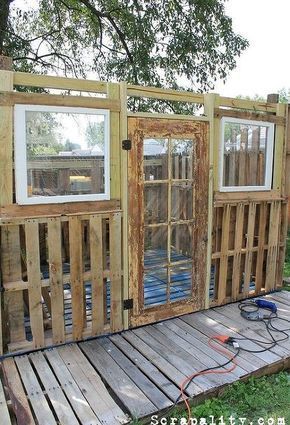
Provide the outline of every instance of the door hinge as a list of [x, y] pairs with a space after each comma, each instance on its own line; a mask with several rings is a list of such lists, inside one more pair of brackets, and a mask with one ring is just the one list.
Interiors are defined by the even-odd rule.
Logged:
[[127, 299], [123, 301], [123, 309], [125, 310], [129, 310], [133, 308], [133, 299], [131, 298], [132, 299]]
[[122, 149], [125, 150], [131, 150], [132, 146], [132, 144], [131, 140], [127, 139], [126, 139], [122, 141]]

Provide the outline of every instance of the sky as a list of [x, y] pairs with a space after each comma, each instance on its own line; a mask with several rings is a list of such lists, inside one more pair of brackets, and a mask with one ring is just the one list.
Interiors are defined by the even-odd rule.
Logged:
[[[249, 96], [260, 95], [264, 97], [270, 93], [274, 93], [283, 88], [290, 89], [290, 56], [289, 52], [290, 46], [289, 33], [288, 29], [290, 21], [290, 0], [229, 0], [225, 2], [226, 13], [233, 19], [233, 26], [234, 30], [247, 38], [250, 44], [248, 48], [237, 61], [237, 67], [229, 76], [225, 85], [221, 82], [216, 85], [214, 91], [223, 95], [234, 97], [238, 95]], [[33, 0], [16, 0], [14, 4], [20, 7], [24, 7], [36, 2]]]
[[226, 4], [226, 11], [228, 16], [232, 17], [234, 30], [248, 39], [250, 45], [238, 60], [236, 69], [230, 75], [225, 85], [221, 83], [217, 84], [214, 91], [223, 95], [234, 97], [238, 95], [248, 96], [253, 96], [257, 94], [265, 96], [270, 93], [276, 93], [279, 89], [286, 88], [290, 88], [290, 39], [289, 35], [290, 11], [290, 0], [229, 0]]

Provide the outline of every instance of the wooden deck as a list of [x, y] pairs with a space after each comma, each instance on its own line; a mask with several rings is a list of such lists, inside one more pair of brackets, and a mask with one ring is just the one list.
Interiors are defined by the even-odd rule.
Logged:
[[[226, 358], [208, 346], [208, 337], [219, 334], [260, 338], [266, 335], [264, 326], [257, 322], [248, 322], [241, 318], [237, 304], [230, 304], [225, 306], [187, 315], [113, 335], [7, 358], [2, 361], [2, 374], [0, 384], [0, 424], [77, 425], [99, 424], [116, 425], [129, 422], [129, 418], [136, 417], [146, 419], [154, 413], [163, 411], [170, 407], [179, 396], [179, 385], [184, 378], [194, 372], [226, 362]], [[290, 339], [279, 344], [267, 352], [251, 354], [242, 351], [237, 359], [238, 367], [230, 374], [201, 376], [195, 379], [186, 390], [188, 396], [193, 398], [196, 403], [205, 397], [216, 394], [227, 385], [240, 379], [245, 379], [252, 375], [261, 375], [271, 373], [290, 367]], [[277, 303], [279, 316], [290, 319], [290, 292], [282, 291], [265, 297]], [[262, 348], [257, 343], [245, 342], [244, 347], [258, 350]]]

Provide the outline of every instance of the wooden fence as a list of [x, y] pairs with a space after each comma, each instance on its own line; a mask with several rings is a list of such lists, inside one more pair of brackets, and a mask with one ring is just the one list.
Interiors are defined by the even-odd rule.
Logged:
[[[130, 152], [122, 149], [122, 140], [127, 139], [127, 118], [135, 117], [179, 120], [180, 125], [190, 116], [173, 114], [133, 113], [127, 110], [128, 98], [145, 98], [188, 103], [204, 107], [204, 115], [201, 119], [208, 121], [210, 129], [206, 155], [209, 159], [208, 190], [205, 194], [206, 212], [203, 217], [204, 229], [202, 252], [206, 254], [206, 282], [204, 306], [209, 307], [267, 292], [281, 286], [287, 227], [287, 197], [290, 193], [289, 173], [290, 129], [288, 124], [287, 147], [285, 142], [286, 106], [279, 104], [222, 97], [215, 94], [204, 94], [112, 83], [4, 71], [0, 71], [0, 169], [1, 290], [0, 299], [3, 307], [0, 311], [0, 353], [4, 351], [31, 349], [83, 338], [108, 332], [114, 332], [132, 326], [130, 312], [123, 309], [123, 301], [130, 298], [131, 289], [129, 280], [130, 262], [128, 254], [128, 208], [130, 197], [135, 195], [128, 192], [128, 159]], [[13, 153], [13, 109], [15, 104], [25, 104], [108, 109], [110, 114], [110, 201], [98, 201], [29, 206], [16, 204]], [[275, 124], [272, 184], [270, 191], [227, 192], [221, 193], [219, 189], [221, 119], [225, 116], [242, 120], [271, 122]], [[247, 185], [255, 167], [257, 172], [249, 184], [261, 183], [265, 162], [263, 145], [252, 150], [231, 152], [225, 155], [225, 169], [229, 179], [225, 184]], [[145, 198], [150, 214], [145, 218], [151, 226], [155, 216], [162, 213], [163, 194], [156, 182], [154, 189], [149, 180], [161, 180], [167, 164], [148, 155], [145, 162]], [[68, 160], [59, 157], [59, 174], [51, 176], [42, 163], [31, 165], [31, 174], [35, 189], [43, 190], [39, 181], [39, 172], [56, 182], [53, 188], [65, 192], [71, 190], [66, 169]], [[195, 198], [187, 184], [181, 184], [172, 190], [173, 214], [179, 220], [188, 219]], [[191, 174], [192, 161], [185, 155], [175, 155], [172, 166], [173, 177], [185, 179]], [[188, 233], [173, 234], [176, 248], [185, 252], [189, 251]], [[17, 86], [58, 90], [58, 94], [14, 92]], [[102, 184], [100, 176], [90, 174], [91, 181], [98, 189]], [[81, 168], [91, 167], [86, 159]], [[200, 176], [193, 175], [197, 183]], [[185, 313], [181, 307], [178, 314]], [[103, 167], [100, 161], [98, 169]]]
[[3, 285], [6, 297], [6, 312], [8, 319], [7, 327], [10, 350], [25, 348], [40, 348], [52, 343], [56, 344], [113, 331], [122, 330], [122, 292], [121, 245], [121, 215], [120, 211], [85, 214], [74, 214], [66, 216], [57, 216], [11, 220], [1, 224]]

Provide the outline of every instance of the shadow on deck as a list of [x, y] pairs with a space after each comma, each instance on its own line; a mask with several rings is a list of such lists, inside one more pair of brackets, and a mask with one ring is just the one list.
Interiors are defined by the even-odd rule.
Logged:
[[[28, 424], [51, 425], [97, 424], [116, 425], [129, 422], [129, 418], [147, 418], [172, 406], [179, 395], [179, 385], [188, 375], [208, 367], [213, 367], [226, 362], [227, 358], [213, 350], [208, 344], [209, 337], [215, 335], [243, 336], [250, 338], [266, 338], [265, 327], [260, 322], [247, 322], [241, 319], [237, 303], [200, 312], [194, 313], [110, 336], [96, 338], [85, 342], [68, 344], [54, 348], [8, 358], [2, 361], [2, 385], [0, 384], [0, 411], [1, 423], [6, 424], [16, 423], [20, 425]], [[290, 366], [290, 339], [278, 344], [267, 352], [253, 353], [241, 352], [237, 359], [238, 365], [233, 372], [222, 375], [210, 375], [197, 377], [186, 390], [187, 396], [197, 402], [208, 396], [217, 394], [224, 386], [252, 375], [260, 375], [272, 373]], [[280, 317], [290, 319], [290, 292], [277, 292], [265, 297], [277, 304]], [[262, 348], [259, 344], [245, 341], [244, 346], [257, 351]]]

